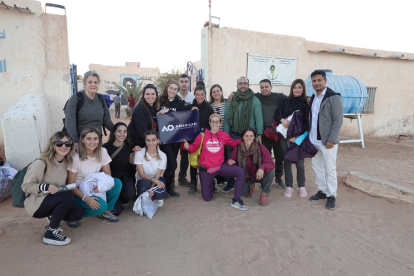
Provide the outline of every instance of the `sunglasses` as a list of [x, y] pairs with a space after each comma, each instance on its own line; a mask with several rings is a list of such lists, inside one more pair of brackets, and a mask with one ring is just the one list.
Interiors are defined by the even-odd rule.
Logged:
[[55, 141], [56, 148], [57, 147], [62, 147], [64, 145], [67, 147], [72, 147], [73, 145], [73, 141], [64, 141], [66, 142], [60, 141]]

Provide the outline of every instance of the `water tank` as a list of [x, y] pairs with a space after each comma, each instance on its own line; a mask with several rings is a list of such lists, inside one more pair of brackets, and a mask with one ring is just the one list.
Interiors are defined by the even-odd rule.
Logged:
[[[333, 70], [325, 69], [327, 80], [326, 86], [330, 88], [334, 91], [341, 94], [342, 102], [343, 100], [343, 113], [360, 113], [362, 110], [366, 100], [367, 96], [367, 91], [366, 87], [362, 81], [357, 78], [353, 76], [344, 76], [334, 75], [332, 71]], [[311, 97], [315, 91], [312, 86], [311, 76], [308, 76], [305, 81], [306, 88], [306, 92], [307, 96]]]

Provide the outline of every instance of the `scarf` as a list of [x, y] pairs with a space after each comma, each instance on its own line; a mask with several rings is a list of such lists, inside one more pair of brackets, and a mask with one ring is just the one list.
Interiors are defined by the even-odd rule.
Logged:
[[[234, 132], [239, 133], [244, 129], [249, 126], [252, 113], [252, 99], [254, 95], [253, 91], [249, 88], [244, 94], [239, 90], [236, 91], [230, 106], [226, 119], [230, 126]], [[243, 111], [240, 117], [240, 121], [239, 122], [238, 106], [242, 101], [242, 109]]]
[[242, 167], [245, 170], [246, 174], [246, 179], [249, 178], [249, 173], [247, 167], [247, 157], [253, 155], [253, 163], [258, 167], [260, 166], [262, 162], [261, 157], [261, 150], [260, 145], [255, 139], [252, 144], [251, 144], [249, 148], [246, 148], [244, 141], [241, 142], [238, 148], [238, 153], [237, 158], [238, 166]]

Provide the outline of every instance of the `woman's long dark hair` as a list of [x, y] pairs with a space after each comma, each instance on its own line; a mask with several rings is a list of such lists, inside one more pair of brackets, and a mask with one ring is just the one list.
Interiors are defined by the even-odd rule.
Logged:
[[125, 140], [126, 143], [130, 145], [132, 145], [130, 138], [130, 136], [127, 125], [126, 124], [122, 122], [117, 122], [113, 127], [111, 132], [109, 136], [108, 143], [113, 144], [115, 140], [115, 136], [114, 134], [119, 126], [125, 126], [127, 130], [127, 136]]
[[222, 95], [220, 101], [223, 102], [225, 101], [223, 94], [223, 92], [222, 88], [219, 84], [215, 84], [211, 87], [210, 91], [210, 95], [209, 104], [212, 104], [214, 102], [214, 98], [212, 97], [212, 93], [213, 89], [217, 87], [218, 88], [219, 88], [222, 93]]
[[306, 100], [307, 96], [306, 95], [306, 89], [304, 81], [301, 79], [297, 79], [292, 82], [290, 90], [290, 94], [289, 94], [288, 98], [294, 98], [293, 91], [294, 86], [297, 84], [301, 84], [303, 89], [303, 92], [301, 98], [304, 100]]

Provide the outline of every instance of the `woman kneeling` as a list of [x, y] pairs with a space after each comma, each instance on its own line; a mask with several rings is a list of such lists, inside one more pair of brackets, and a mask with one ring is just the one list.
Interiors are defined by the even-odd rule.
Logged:
[[260, 205], [264, 207], [268, 205], [266, 195], [270, 193], [270, 185], [272, 184], [273, 176], [274, 163], [270, 154], [264, 145], [260, 144], [256, 139], [256, 134], [252, 127], [247, 127], [242, 133], [242, 142], [234, 149], [228, 162], [229, 166], [235, 164], [243, 168], [246, 173], [246, 179], [243, 188], [242, 195], [246, 197], [251, 197], [256, 183], [261, 183], [262, 189], [260, 197]]

